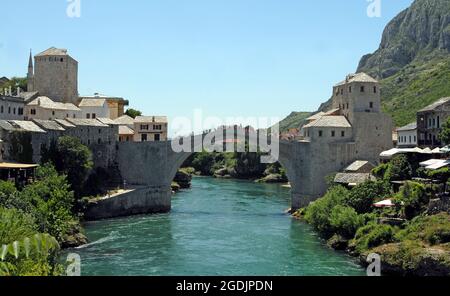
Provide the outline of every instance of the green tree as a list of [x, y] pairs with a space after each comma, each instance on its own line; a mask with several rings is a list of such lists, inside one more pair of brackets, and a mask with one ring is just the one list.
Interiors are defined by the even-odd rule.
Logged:
[[389, 184], [383, 181], [377, 181], [375, 182], [371, 181], [367, 181], [352, 188], [345, 201], [345, 204], [355, 209], [357, 213], [361, 214], [366, 213], [371, 211], [372, 205], [376, 199], [381, 199], [385, 197], [390, 193], [390, 189]]
[[362, 226], [364, 222], [364, 218], [358, 214], [353, 208], [344, 206], [338, 205], [331, 210], [330, 217], [330, 223], [336, 233], [339, 234], [348, 239], [353, 238], [358, 228]]
[[138, 110], [130, 108], [126, 110], [125, 114], [133, 118], [135, 118], [139, 116], [142, 116], [142, 112]]
[[92, 153], [87, 146], [83, 145], [78, 138], [68, 136], [64, 136], [59, 138], [57, 142], [52, 142], [49, 148], [44, 149], [43, 152], [42, 163], [49, 162], [54, 164], [58, 172], [59, 172], [67, 176], [67, 179], [75, 193], [76, 197], [80, 197], [83, 191], [83, 186], [93, 166], [92, 157]]
[[305, 219], [310, 224], [324, 236], [329, 237], [334, 234], [335, 228], [332, 224], [330, 219], [332, 210], [337, 206], [344, 204], [344, 201], [349, 193], [347, 189], [341, 186], [334, 186], [328, 190], [326, 194], [321, 198], [312, 203], [306, 208]]
[[31, 203], [34, 207], [32, 214], [35, 218], [39, 232], [44, 233], [48, 233], [54, 237], [59, 241], [62, 242], [70, 227], [72, 222], [76, 220], [72, 212], [74, 205], [74, 195], [64, 175], [59, 175], [52, 165], [48, 164], [38, 168], [36, 171], [36, 181], [26, 186], [20, 194], [21, 198]]
[[393, 157], [389, 164], [389, 165], [385, 173], [384, 178], [389, 181], [406, 180], [407, 180], [411, 179], [413, 172], [411, 165], [408, 161], [407, 155], [401, 154]]
[[449, 118], [442, 124], [441, 129], [441, 131], [438, 137], [441, 142], [445, 144], [450, 144], [450, 118]]

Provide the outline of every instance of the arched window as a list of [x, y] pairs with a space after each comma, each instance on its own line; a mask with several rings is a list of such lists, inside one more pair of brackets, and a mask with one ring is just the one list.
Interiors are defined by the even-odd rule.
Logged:
[[377, 93], [377, 87], [375, 85], [373, 88], [374, 93]]

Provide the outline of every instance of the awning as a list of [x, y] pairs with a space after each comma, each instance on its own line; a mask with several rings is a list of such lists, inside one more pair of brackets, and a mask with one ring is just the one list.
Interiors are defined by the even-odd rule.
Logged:
[[0, 169], [30, 169], [38, 167], [40, 165], [34, 164], [24, 164], [16, 163], [0, 162]]
[[442, 159], [431, 159], [420, 163], [419, 165], [422, 167], [424, 167], [427, 169], [434, 170], [442, 168], [450, 165], [450, 160]]
[[372, 205], [375, 207], [379, 208], [390, 207], [394, 207], [396, 206], [392, 201], [391, 199], [386, 199], [388, 200], [385, 200], [378, 202]]

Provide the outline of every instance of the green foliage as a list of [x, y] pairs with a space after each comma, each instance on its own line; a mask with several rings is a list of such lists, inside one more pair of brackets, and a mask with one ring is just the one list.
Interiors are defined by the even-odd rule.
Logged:
[[428, 177], [433, 179], [441, 181], [443, 183], [445, 183], [450, 177], [450, 169], [447, 167], [445, 167], [440, 169], [434, 170], [427, 170], [426, 173]]
[[74, 217], [72, 213], [72, 209], [74, 204], [74, 196], [67, 181], [65, 176], [59, 175], [53, 166], [49, 165], [45, 165], [36, 169], [36, 176], [37, 180], [33, 183], [25, 187], [21, 193], [22, 199], [29, 201], [34, 207], [33, 214], [36, 218], [38, 225], [39, 232], [48, 233], [60, 241], [62, 241], [64, 236], [68, 230], [69, 222], [73, 221]]
[[402, 154], [393, 157], [389, 164], [384, 176], [384, 179], [390, 181], [402, 180], [406, 180], [411, 179], [412, 175], [412, 168], [410, 164], [406, 155]]
[[354, 241], [355, 241], [357, 252], [362, 253], [375, 247], [392, 242], [393, 242], [396, 230], [392, 226], [383, 224], [369, 223], [369, 224], [358, 229], [356, 233]]
[[353, 208], [339, 205], [332, 209], [330, 216], [330, 224], [333, 229], [334, 227], [334, 232], [341, 235], [346, 238], [350, 239], [354, 236], [358, 228], [362, 226], [364, 222], [364, 218], [358, 214]]
[[42, 163], [50, 162], [54, 164], [58, 172], [66, 175], [69, 182], [77, 197], [80, 197], [83, 191], [83, 185], [93, 165], [92, 158], [92, 153], [87, 146], [83, 145], [78, 138], [68, 136], [64, 136], [59, 138], [57, 142], [53, 142], [48, 149], [44, 147], [42, 154]]
[[351, 207], [356, 210], [356, 212], [360, 214], [369, 212], [372, 210], [372, 206], [376, 199], [382, 199], [390, 194], [390, 187], [388, 183], [383, 181], [375, 181], [377, 182], [370, 181], [366, 182], [358, 185], [352, 189], [346, 197], [345, 204]]
[[142, 116], [142, 112], [131, 108], [126, 110], [125, 114], [133, 118], [135, 118], [139, 116]]
[[285, 132], [292, 128], [298, 128], [304, 123], [306, 118], [307, 118], [312, 114], [309, 112], [292, 112], [291, 114], [281, 121], [279, 123], [279, 132]]
[[440, 214], [429, 216], [419, 216], [415, 218], [409, 223], [405, 229], [400, 231], [397, 235], [397, 239], [402, 241], [407, 240], [419, 240], [427, 243], [433, 245], [448, 243], [450, 242], [450, 215], [447, 213], [440, 213]]
[[61, 248], [55, 238], [47, 234], [41, 234], [37, 233], [32, 236], [21, 239], [7, 244], [3, 244], [0, 251], [0, 276], [39, 276], [62, 275], [62, 266], [56, 263], [57, 251]]
[[429, 203], [429, 195], [426, 189], [425, 185], [416, 182], [408, 181], [405, 185], [401, 187], [400, 192], [394, 197], [394, 202], [402, 205], [405, 217], [408, 219], [412, 219], [423, 211], [425, 206]]
[[374, 168], [371, 173], [378, 179], [385, 179], [385, 176], [387, 171], [389, 167], [389, 163], [381, 163], [381, 164]]
[[14, 93], [15, 93], [17, 89], [17, 87], [20, 87], [23, 91], [27, 91], [27, 78], [16, 77], [12, 77], [10, 80], [4, 83], [0, 83], [0, 89], [2, 90], [5, 88], [9, 89], [10, 86], [12, 91]]
[[22, 163], [33, 163], [33, 151], [31, 141], [31, 133], [23, 132], [13, 132], [10, 137], [10, 142], [9, 153], [12, 160]]
[[416, 112], [441, 98], [449, 96], [450, 92], [450, 62], [450, 56], [446, 55], [442, 57], [423, 59], [419, 59], [415, 61], [396, 74], [388, 78], [381, 80], [381, 86], [383, 90], [382, 99], [383, 110], [393, 117], [396, 126], [402, 126], [407, 124], [416, 120]]
[[331, 213], [334, 207], [344, 204], [344, 201], [349, 193], [347, 189], [341, 186], [336, 186], [329, 189], [327, 193], [321, 198], [317, 200], [311, 204], [306, 208], [305, 220], [326, 237], [330, 237], [334, 232], [334, 228], [330, 220]]
[[19, 240], [32, 235], [36, 233], [37, 231], [34, 219], [31, 215], [24, 213], [16, 209], [7, 209], [0, 207], [0, 245], [8, 244], [16, 240]]

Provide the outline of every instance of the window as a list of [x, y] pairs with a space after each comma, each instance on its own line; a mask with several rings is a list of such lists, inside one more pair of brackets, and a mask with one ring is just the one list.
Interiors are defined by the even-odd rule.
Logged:
[[433, 127], [435, 127], [435, 124], [436, 122], [434, 117], [432, 121], [433, 121]]
[[141, 141], [143, 142], [147, 141], [147, 134], [142, 134], [141, 137]]
[[101, 144], [101, 138], [98, 138], [98, 139], [97, 143], [100, 144]]
[[352, 91], [352, 87], [350, 85], [349, 89], [349, 93], [353, 92]]
[[417, 139], [415, 135], [414, 138], [414, 142], [417, 142]]
[[102, 130], [100, 129], [98, 129], [98, 133], [101, 134]]
[[349, 109], [349, 103], [346, 104], [346, 109]]
[[320, 131], [318, 133], [320, 138], [321, 136], [322, 138], [323, 133], [324, 132]]
[[340, 89], [340, 93], [342, 96], [344, 92], [343, 89]]
[[162, 135], [159, 134], [155, 134], [154, 139], [156, 141], [160, 141], [161, 138], [159, 137]]
[[363, 86], [360, 87], [360, 92], [365, 92], [365, 87]]
[[13, 114], [16, 114], [16, 108], [13, 108]]
[[374, 93], [377, 93], [377, 87], [375, 85], [373, 88]]
[[92, 119], [95, 119], [96, 117], [96, 113], [92, 113]]
[[73, 114], [73, 118], [76, 118], [76, 114]]
[[4, 108], [3, 104], [0, 108], [0, 112], [3, 113], [4, 113]]
[[31, 115], [36, 115], [36, 109], [31, 109], [30, 111]]
[[61, 57], [60, 62], [63, 62], [65, 60], [62, 58]]
[[345, 131], [341, 131], [341, 137], [345, 137]]
[[412, 142], [412, 138], [410, 134], [409, 139], [410, 144]]
[[156, 130], [162, 130], [162, 125], [153, 125], [153, 129]]
[[373, 102], [370, 102], [370, 108], [373, 108], [374, 105]]
[[8, 107], [8, 114], [12, 113], [11, 112], [11, 107]]
[[335, 137], [335, 131], [331, 131], [331, 137]]
[[90, 140], [90, 138], [87, 143], [88, 143], [89, 146], [91, 142]]
[[141, 125], [140, 128], [142, 130], [149, 130], [149, 125]]
[[87, 119], [90, 119], [90, 113], [87, 113], [86, 116]]
[[66, 114], [66, 118], [69, 118], [69, 114]]
[[18, 115], [23, 115], [23, 108], [18, 108]]

